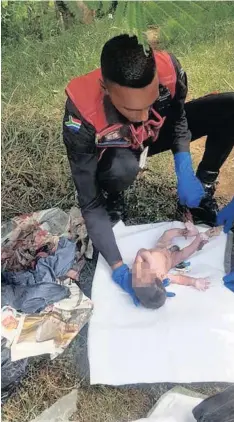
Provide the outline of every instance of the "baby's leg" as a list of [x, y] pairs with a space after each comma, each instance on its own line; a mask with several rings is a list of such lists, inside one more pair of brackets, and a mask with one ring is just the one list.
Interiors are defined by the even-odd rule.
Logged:
[[185, 223], [185, 226], [187, 230], [187, 237], [191, 237], [195, 236], [200, 233], [199, 232], [198, 228], [190, 221], [189, 221]]
[[173, 238], [178, 237], [186, 237], [184, 238], [196, 236], [199, 232], [197, 228], [194, 226], [192, 222], [186, 222], [185, 224], [185, 228], [183, 229], [177, 228], [166, 230], [162, 236], [158, 239], [157, 246], [162, 246], [166, 247], [171, 245]]
[[161, 236], [157, 242], [156, 246], [162, 247], [166, 247], [171, 245], [172, 241], [173, 238], [178, 237], [182, 237], [186, 236], [187, 232], [187, 229], [173, 228], [175, 229], [170, 229], [165, 231], [162, 236]]
[[193, 253], [202, 248], [207, 241], [204, 236], [204, 235], [199, 233], [195, 238], [191, 244], [184, 248], [178, 251], [175, 251], [171, 253], [172, 264], [172, 268], [173, 268], [180, 263], [185, 260], [189, 258]]
[[170, 279], [171, 283], [182, 285], [191, 286], [199, 290], [205, 290], [209, 288], [210, 283], [208, 279], [206, 278], [198, 278], [190, 277], [182, 275], [178, 275], [168, 274], [168, 278]]

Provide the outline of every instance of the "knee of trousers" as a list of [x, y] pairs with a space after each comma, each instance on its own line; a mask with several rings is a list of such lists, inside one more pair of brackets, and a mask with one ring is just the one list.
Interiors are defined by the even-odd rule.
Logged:
[[223, 94], [224, 100], [223, 106], [227, 111], [227, 117], [230, 122], [231, 126], [234, 127], [234, 92], [228, 92]]
[[128, 149], [122, 148], [117, 148], [113, 149], [110, 149], [104, 153], [103, 157], [99, 165], [98, 172], [98, 180], [101, 188], [108, 192], [114, 193], [115, 192], [120, 192], [127, 189], [134, 181], [139, 171], [139, 163], [136, 157], [132, 151]]
[[229, 92], [227, 93], [226, 94], [227, 101], [230, 105], [231, 106], [233, 107], [231, 108], [233, 111], [234, 99], [234, 92]]

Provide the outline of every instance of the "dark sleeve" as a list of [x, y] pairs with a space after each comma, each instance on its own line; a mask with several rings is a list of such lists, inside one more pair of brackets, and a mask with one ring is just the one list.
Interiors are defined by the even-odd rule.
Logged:
[[176, 71], [177, 79], [176, 83], [175, 96], [172, 101], [171, 115], [173, 132], [172, 134], [173, 138], [172, 152], [174, 154], [178, 152], [190, 152], [190, 146], [191, 134], [188, 128], [188, 125], [184, 105], [188, 89], [187, 86], [187, 76], [181, 66], [179, 62], [174, 55], [170, 54], [173, 63]]
[[[95, 247], [104, 257], [110, 266], [121, 260], [121, 256], [117, 246], [109, 217], [102, 202], [103, 200], [100, 189], [98, 185], [96, 176], [98, 160], [96, 151], [95, 140], [95, 131], [94, 127], [84, 120], [68, 98], [66, 105], [63, 123], [63, 137], [67, 152], [73, 178], [78, 194], [79, 203], [83, 217], [85, 221], [88, 233]], [[71, 122], [71, 118], [77, 119], [78, 127], [73, 127], [69, 126], [69, 122]]]

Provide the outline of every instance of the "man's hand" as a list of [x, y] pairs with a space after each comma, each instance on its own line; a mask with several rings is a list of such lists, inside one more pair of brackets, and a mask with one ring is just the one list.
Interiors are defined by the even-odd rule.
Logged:
[[220, 211], [219, 212], [217, 216], [217, 225], [224, 225], [224, 233], [228, 233], [230, 229], [231, 229], [234, 222], [234, 198], [233, 198], [228, 205], [227, 205]]
[[231, 272], [225, 276], [223, 277], [224, 285], [232, 291], [234, 292], [234, 271]]
[[127, 265], [125, 264], [120, 265], [117, 264], [118, 266], [113, 269], [112, 276], [113, 281], [117, 284], [126, 292], [132, 297], [133, 301], [136, 306], [140, 303], [132, 287], [132, 275]]
[[181, 152], [175, 154], [174, 158], [175, 162], [175, 166], [178, 184], [177, 183], [177, 187], [180, 204], [188, 206], [190, 208], [198, 207], [201, 201], [205, 194], [203, 186], [199, 179], [196, 177], [193, 170], [191, 157], [189, 152]]

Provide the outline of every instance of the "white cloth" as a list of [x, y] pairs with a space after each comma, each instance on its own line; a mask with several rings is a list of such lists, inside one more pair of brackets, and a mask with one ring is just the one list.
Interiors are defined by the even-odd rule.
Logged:
[[[210, 277], [211, 285], [209, 290], [205, 292], [198, 291], [190, 287], [174, 285], [169, 286], [168, 290], [175, 292], [177, 297], [168, 298], [164, 306], [157, 310], [149, 310], [142, 307], [135, 307], [130, 297], [111, 280], [111, 271], [100, 255], [93, 282], [92, 297], [94, 304], [94, 311], [89, 327], [88, 343], [91, 384], [100, 384], [119, 385], [137, 383], [170, 382], [234, 382], [234, 294], [224, 287], [222, 280], [224, 273], [224, 257], [226, 241], [226, 235], [222, 233], [219, 237], [213, 239], [190, 259], [191, 267], [190, 275], [198, 277]], [[183, 227], [183, 223], [173, 222], [131, 227], [124, 227], [121, 223], [116, 231], [117, 242], [125, 263], [131, 266], [138, 249], [154, 247], [157, 240], [165, 230], [175, 227]], [[179, 238], [175, 243], [182, 247], [190, 243], [191, 239], [186, 240]]]

